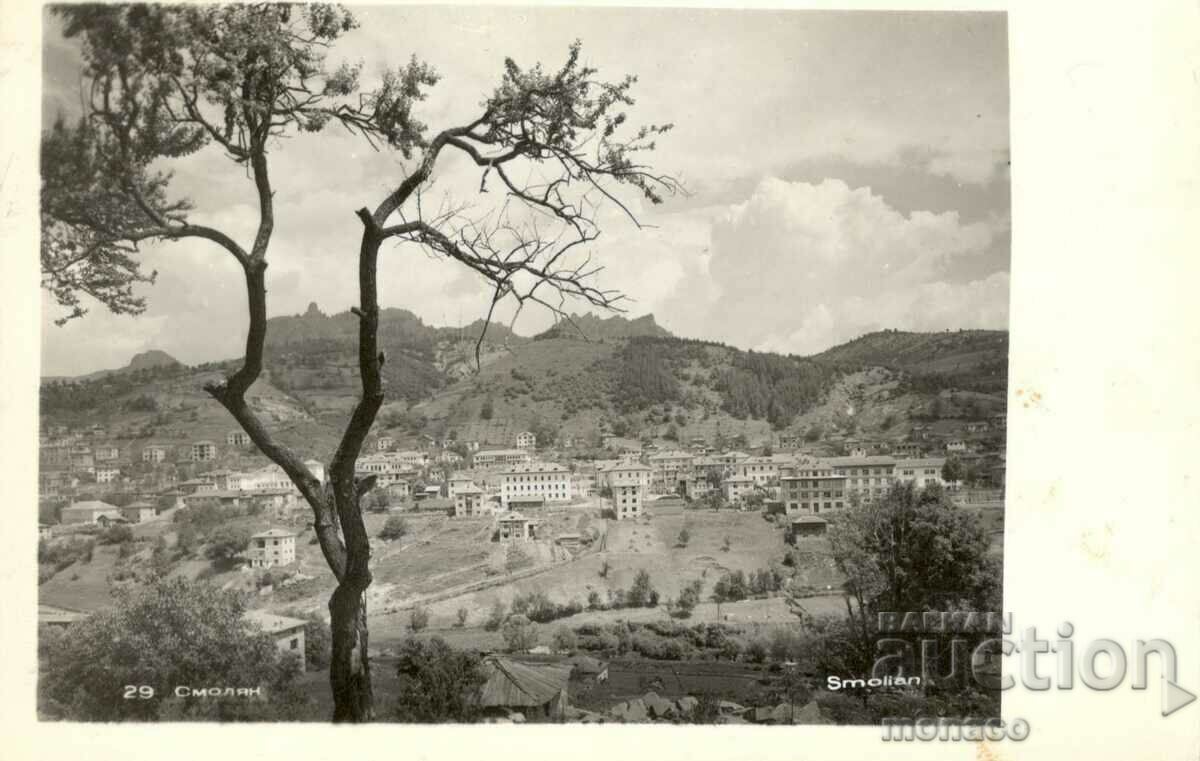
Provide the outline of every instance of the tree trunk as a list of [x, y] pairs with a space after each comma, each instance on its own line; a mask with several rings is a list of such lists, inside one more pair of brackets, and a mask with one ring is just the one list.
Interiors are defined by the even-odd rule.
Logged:
[[352, 722], [356, 723], [373, 721], [374, 716], [373, 695], [368, 650], [369, 640], [365, 592], [343, 582], [334, 592], [329, 601], [332, 635], [332, 656], [330, 668], [330, 680], [334, 704], [333, 722], [338, 723]]

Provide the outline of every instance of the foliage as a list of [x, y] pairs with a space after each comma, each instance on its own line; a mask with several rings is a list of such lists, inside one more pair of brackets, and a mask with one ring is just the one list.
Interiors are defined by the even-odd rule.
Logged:
[[470, 612], [464, 607], [460, 607], [456, 612], [456, 622], [455, 620], [456, 627], [461, 628], [465, 627]]
[[538, 629], [526, 616], [517, 614], [509, 617], [501, 626], [501, 632], [507, 650], [511, 652], [526, 652], [536, 646], [538, 639]]
[[[39, 687], [46, 718], [92, 721], [183, 719], [255, 720], [264, 721], [302, 718], [300, 712], [305, 701], [295, 684], [296, 663], [280, 654], [272, 638], [251, 627], [243, 618], [244, 604], [238, 596], [205, 585], [174, 579], [157, 581], [144, 588], [117, 588], [115, 607], [94, 614], [71, 627], [68, 635], [52, 642], [42, 663]], [[200, 700], [174, 696], [173, 689], [175, 685], [202, 688], [217, 686], [261, 687], [264, 698], [219, 697]], [[159, 691], [153, 700], [123, 700], [124, 685], [152, 685]]]
[[686, 548], [690, 541], [691, 536], [686, 526], [680, 530], [677, 539], [676, 546], [682, 548]]
[[478, 691], [486, 680], [478, 654], [455, 650], [438, 636], [425, 641], [411, 638], [404, 640], [399, 649], [397, 670], [400, 680], [395, 716], [399, 721], [426, 723], [449, 722], [472, 722], [479, 716]]
[[498, 631], [507, 617], [507, 610], [501, 601], [497, 599], [493, 603], [483, 628], [487, 631]]
[[129, 543], [134, 541], [134, 535], [131, 527], [123, 524], [115, 524], [102, 531], [99, 537], [99, 543], [105, 545]]
[[217, 528], [208, 535], [205, 551], [205, 555], [209, 560], [224, 561], [229, 561], [239, 556], [245, 551], [251, 540], [251, 533], [247, 528], [231, 525], [225, 525]]
[[401, 538], [407, 534], [409, 530], [407, 522], [401, 516], [391, 516], [385, 522], [379, 534], [379, 538], [390, 541]]
[[626, 604], [630, 607], [645, 607], [657, 604], [658, 594], [652, 585], [649, 573], [644, 569], [640, 569], [635, 576], [634, 582], [626, 596]]
[[429, 620], [429, 612], [423, 607], [418, 605], [411, 609], [409, 619], [409, 629], [414, 632], [419, 632], [427, 627]]
[[565, 626], [560, 626], [555, 629], [552, 638], [553, 647], [556, 651], [569, 653], [575, 651], [578, 646], [577, 638], [575, 632]]

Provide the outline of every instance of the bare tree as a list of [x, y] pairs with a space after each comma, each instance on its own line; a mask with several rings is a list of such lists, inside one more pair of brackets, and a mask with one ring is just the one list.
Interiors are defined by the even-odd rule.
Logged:
[[[618, 194], [627, 187], [654, 204], [679, 188], [671, 177], [654, 173], [637, 160], [670, 125], [644, 127], [624, 135], [633, 77], [608, 83], [580, 61], [577, 43], [559, 70], [523, 69], [508, 59], [500, 82], [472, 122], [429, 134], [412, 112], [439, 78], [431, 67], [414, 59], [385, 74], [379, 88], [364, 93], [356, 66], [325, 69], [325, 50], [356, 21], [339, 6], [251, 5], [247, 6], [66, 6], [56, 9], [69, 36], [83, 39], [87, 113], [76, 127], [59, 122], [43, 136], [43, 283], [76, 318], [85, 312], [79, 293], [89, 294], [116, 312], [139, 313], [145, 306], [133, 287], [154, 277], [142, 271], [136, 257], [140, 242], [204, 238], [234, 257], [243, 271], [250, 317], [244, 356], [237, 370], [205, 390], [228, 410], [263, 453], [282, 468], [312, 508], [319, 546], [338, 583], [329, 603], [332, 625], [331, 683], [335, 721], [367, 721], [374, 715], [365, 593], [371, 582], [369, 542], [360, 505], [374, 478], [356, 475], [355, 463], [385, 395], [378, 342], [378, 260], [385, 244], [408, 245], [467, 267], [490, 286], [486, 326], [503, 300], [540, 305], [566, 320], [568, 299], [619, 311], [622, 294], [593, 284], [600, 269], [585, 251], [600, 233], [598, 210], [609, 204], [637, 223], [636, 213]], [[275, 440], [245, 396], [263, 370], [267, 320], [265, 274], [274, 225], [273, 191], [267, 158], [280, 137], [340, 124], [378, 149], [400, 151], [410, 169], [380, 201], [356, 211], [363, 227], [358, 252], [360, 397], [321, 482], [304, 466], [301, 455]], [[260, 219], [252, 242], [245, 247], [220, 230], [188, 222], [189, 202], [169, 198], [170, 176], [151, 169], [152, 163], [186, 156], [213, 143], [254, 181]], [[482, 212], [468, 205], [426, 200], [440, 157], [461, 152], [479, 169], [479, 194], [498, 189], [504, 200]]]

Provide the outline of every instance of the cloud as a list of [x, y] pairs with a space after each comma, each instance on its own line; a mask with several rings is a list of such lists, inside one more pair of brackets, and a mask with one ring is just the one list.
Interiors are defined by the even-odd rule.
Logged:
[[998, 221], [964, 223], [956, 212], [901, 214], [868, 188], [852, 188], [837, 179], [814, 184], [764, 178], [745, 202], [731, 205], [713, 221], [706, 274], [698, 266], [667, 309], [671, 319], [685, 335], [713, 336], [742, 347], [809, 354], [873, 330], [891, 328], [926, 331], [977, 327], [1006, 328], [1008, 318], [1008, 273], [992, 272], [972, 280], [956, 280], [948, 274], [960, 261], [984, 255], [1004, 226]]

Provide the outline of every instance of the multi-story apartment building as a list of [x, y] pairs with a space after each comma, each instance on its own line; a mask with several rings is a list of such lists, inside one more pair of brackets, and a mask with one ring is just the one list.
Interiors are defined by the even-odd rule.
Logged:
[[641, 482], [635, 478], [617, 478], [612, 485], [612, 501], [614, 514], [618, 520], [635, 519], [642, 514], [644, 495], [644, 488]]
[[865, 502], [882, 497], [890, 489], [895, 478], [896, 460], [892, 457], [880, 455], [871, 457], [833, 457], [826, 461], [836, 474], [846, 477], [846, 498], [856, 495]]
[[110, 462], [119, 459], [120, 455], [119, 447], [105, 444], [97, 446], [94, 451], [94, 459], [98, 462]]
[[924, 459], [909, 459], [897, 461], [895, 465], [895, 481], [899, 483], [913, 483], [920, 488], [935, 484], [942, 486], [947, 486], [941, 475], [946, 461], [945, 458], [926, 458]]
[[677, 450], [655, 453], [648, 458], [648, 463], [651, 470], [651, 491], [658, 494], [668, 494], [675, 493], [682, 482], [686, 481], [691, 469], [691, 465], [695, 457], [692, 453]]
[[250, 435], [241, 429], [230, 431], [226, 436], [226, 444], [231, 447], [241, 447], [248, 446], [251, 442]]
[[651, 467], [634, 461], [619, 461], [602, 467], [597, 474], [597, 482], [599, 487], [611, 487], [618, 481], [634, 481], [643, 486], [644, 490], [648, 490], [651, 479]]
[[164, 462], [168, 452], [168, 447], [160, 445], [147, 445], [142, 450], [141, 457], [142, 461], [155, 464]]
[[296, 534], [288, 530], [275, 528], [252, 536], [248, 556], [250, 560], [250, 566], [254, 568], [261, 568], [286, 565], [295, 562], [295, 544]]
[[95, 476], [97, 484], [106, 484], [114, 482], [120, 478], [121, 472], [119, 468], [115, 467], [100, 467], [95, 469]]
[[215, 444], [210, 441], [199, 441], [192, 444], [190, 452], [192, 461], [208, 461], [215, 460], [217, 456], [217, 449]]
[[729, 476], [722, 483], [722, 488], [725, 499], [732, 504], [740, 504], [745, 498], [749, 494], [754, 491], [756, 485], [753, 478], [740, 476]]
[[424, 452], [412, 450], [394, 453], [390, 456], [400, 464], [412, 468], [423, 468], [428, 462], [428, 457]]
[[390, 436], [385, 435], [378, 438], [375, 443], [375, 447], [377, 451], [386, 451], [392, 448], [395, 443], [394, 439]]
[[793, 458], [786, 457], [781, 455], [750, 457], [735, 463], [732, 467], [733, 475], [751, 479], [759, 486], [765, 486], [776, 482], [781, 474], [781, 468], [785, 468], [794, 462]]
[[524, 450], [532, 450], [536, 449], [537, 443], [537, 438], [535, 434], [528, 431], [517, 433], [515, 440], [516, 448]]
[[808, 513], [815, 514], [825, 511], [843, 508], [849, 503], [846, 487], [847, 476], [837, 473], [829, 462], [816, 461], [800, 465], [793, 474], [781, 476], [782, 498], [786, 513]]
[[485, 511], [484, 494], [483, 490], [473, 483], [470, 483], [466, 486], [460, 487], [454, 495], [454, 517], [473, 517], [486, 514], [491, 511]]
[[555, 502], [568, 502], [571, 498], [570, 472], [563, 466], [551, 463], [535, 463], [513, 467], [501, 474], [501, 504], [507, 510], [512, 503]]

